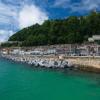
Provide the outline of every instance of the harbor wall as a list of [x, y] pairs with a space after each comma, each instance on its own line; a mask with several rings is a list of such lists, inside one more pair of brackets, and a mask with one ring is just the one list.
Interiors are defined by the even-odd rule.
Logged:
[[72, 63], [77, 69], [90, 72], [96, 72], [100, 73], [100, 57], [99, 56], [97, 57], [67, 57], [65, 58], [67, 61]]
[[27, 56], [23, 55], [24, 56], [18, 55], [12, 55], [14, 56], [10, 55], [8, 56], [7, 54], [5, 57], [11, 58], [9, 59], [15, 58], [15, 62], [17, 59], [17, 61], [21, 61], [23, 58], [27, 60], [28, 62], [32, 61], [30, 62], [37, 60], [38, 62], [42, 60], [42, 61], [46, 61], [45, 60], [49, 62], [52, 61], [58, 61], [59, 62], [62, 58], [62, 61], [65, 61], [69, 63], [67, 64], [74, 66], [73, 69], [77, 69], [85, 71], [93, 72], [97, 72], [100, 73], [100, 56], [94, 56], [96, 57], [90, 56], [71, 56], [57, 55], [37, 55], [39, 56], [33, 55], [35, 56], [31, 55], [25, 55]]

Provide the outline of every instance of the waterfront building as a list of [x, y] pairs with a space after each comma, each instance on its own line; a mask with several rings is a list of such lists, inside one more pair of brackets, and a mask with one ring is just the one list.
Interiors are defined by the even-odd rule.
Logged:
[[56, 49], [48, 49], [44, 52], [47, 54], [56, 54], [56, 52], [57, 54]]
[[43, 52], [38, 50], [35, 50], [30, 52], [32, 53], [30, 54], [35, 55], [43, 55]]
[[86, 46], [80, 46], [77, 48], [77, 52], [79, 53], [76, 53], [80, 56], [87, 56], [88, 54], [88, 50]]
[[6, 54], [13, 54], [18, 55], [16, 54], [21, 55], [52, 55], [50, 54], [57, 55], [55, 54], [59, 55], [64, 54], [66, 56], [100, 56], [100, 45], [95, 43], [90, 43], [86, 44], [71, 44], [57, 45], [45, 46], [41, 47], [43, 46], [39, 47], [41, 46], [33, 47], [16, 47], [6, 48], [8, 47], [4, 48], [1, 48], [1, 53]]
[[5, 55], [8, 54], [9, 54], [9, 50], [7, 49], [1, 49], [1, 53]]

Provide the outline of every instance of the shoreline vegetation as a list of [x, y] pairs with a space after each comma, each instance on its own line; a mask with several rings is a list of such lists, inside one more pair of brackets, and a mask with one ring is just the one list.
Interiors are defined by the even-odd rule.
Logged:
[[[89, 15], [81, 16], [71, 16], [64, 19], [56, 19], [46, 20], [42, 25], [36, 24], [29, 27], [23, 29], [17, 32], [10, 37], [7, 43], [3, 43], [2, 46], [3, 47], [21, 46], [22, 47], [38, 46], [59, 44], [81, 44], [88, 41], [88, 38], [92, 37], [94, 35], [100, 35], [100, 12], [92, 11], [91, 12]], [[99, 43], [100, 43], [99, 41], [95, 41]], [[14, 41], [11, 43], [9, 42]]]

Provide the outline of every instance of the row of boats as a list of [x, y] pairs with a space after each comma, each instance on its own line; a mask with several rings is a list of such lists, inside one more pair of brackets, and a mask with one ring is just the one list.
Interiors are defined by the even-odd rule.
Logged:
[[2, 57], [3, 57], [10, 60], [17, 62], [26, 63], [30, 65], [36, 66], [37, 68], [37, 66], [51, 68], [69, 68], [74, 66], [69, 62], [65, 60], [57, 59], [53, 59], [43, 58], [35, 57], [21, 56], [7, 55], [2, 55]]

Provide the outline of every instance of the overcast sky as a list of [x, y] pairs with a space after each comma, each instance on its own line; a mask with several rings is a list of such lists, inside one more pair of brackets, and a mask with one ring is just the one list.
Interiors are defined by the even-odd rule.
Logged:
[[65, 18], [72, 15], [76, 15], [76, 16], [88, 14], [91, 10], [95, 9], [99, 11], [100, 11], [100, 0], [0, 0], [0, 41], [6, 41], [9, 37], [10, 36], [21, 29], [26, 27], [37, 23], [42, 24], [45, 20], [50, 19], [61, 18]]

